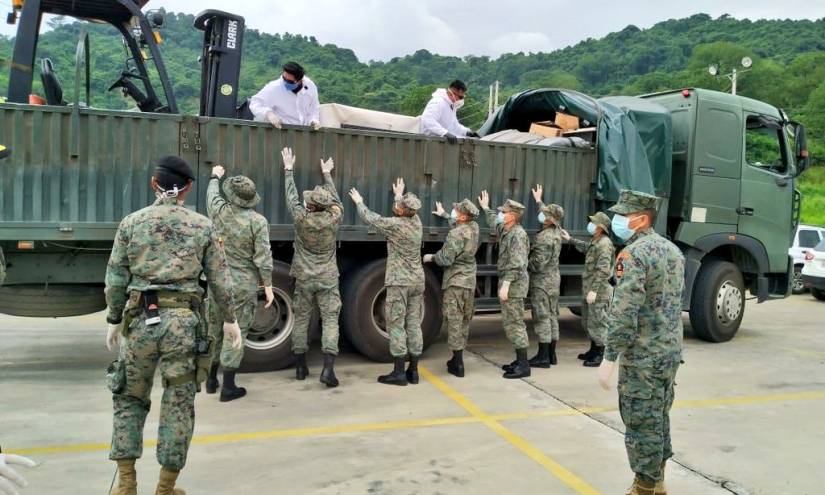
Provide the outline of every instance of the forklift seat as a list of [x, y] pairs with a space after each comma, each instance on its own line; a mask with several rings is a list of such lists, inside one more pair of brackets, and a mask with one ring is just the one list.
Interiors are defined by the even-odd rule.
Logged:
[[63, 99], [63, 93], [61, 84], [54, 70], [52, 61], [48, 58], [43, 58], [41, 61], [41, 81], [44, 89], [47, 105], [52, 105], [65, 106], [66, 102]]

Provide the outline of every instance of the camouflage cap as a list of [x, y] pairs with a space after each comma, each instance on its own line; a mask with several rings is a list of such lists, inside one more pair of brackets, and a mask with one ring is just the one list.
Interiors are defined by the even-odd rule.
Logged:
[[311, 190], [305, 190], [303, 193], [303, 199], [306, 204], [324, 208], [330, 207], [335, 203], [335, 199], [331, 192], [321, 186], [317, 186]]
[[588, 217], [591, 222], [597, 226], [601, 227], [606, 233], [610, 232], [611, 220], [604, 212], [598, 212]]
[[421, 208], [422, 204], [418, 197], [414, 193], [406, 192], [397, 203], [401, 207], [406, 208], [413, 211], [417, 211]]
[[475, 204], [471, 201], [465, 197], [461, 202], [453, 203], [453, 207], [456, 211], [475, 217], [479, 216], [479, 211]]
[[641, 192], [626, 189], [621, 190], [617, 204], [610, 208], [609, 211], [623, 215], [644, 210], [656, 210], [658, 201], [656, 196]]
[[554, 204], [545, 204], [540, 210], [546, 215], [552, 218], [557, 221], [561, 221], [564, 216], [564, 209], [560, 205]]
[[511, 199], [507, 199], [503, 205], [497, 208], [498, 211], [507, 212], [515, 212], [521, 215], [525, 211], [525, 206], [518, 202]]
[[249, 178], [245, 176], [234, 176], [228, 178], [223, 182], [222, 187], [224, 195], [228, 201], [237, 206], [244, 208], [252, 208], [260, 202], [260, 197], [256, 191], [256, 187], [253, 181]]

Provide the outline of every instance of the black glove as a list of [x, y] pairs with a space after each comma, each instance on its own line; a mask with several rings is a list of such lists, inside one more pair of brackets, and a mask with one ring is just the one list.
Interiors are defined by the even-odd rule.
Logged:
[[458, 140], [458, 138], [454, 135], [448, 132], [443, 136], [447, 141], [450, 144], [457, 144]]
[[467, 137], [476, 138], [480, 138], [480, 136], [477, 132], [473, 131], [469, 131], [466, 135]]

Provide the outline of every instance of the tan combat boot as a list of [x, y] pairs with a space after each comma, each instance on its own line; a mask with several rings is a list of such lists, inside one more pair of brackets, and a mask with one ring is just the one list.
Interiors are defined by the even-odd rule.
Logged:
[[634, 478], [633, 484], [630, 488], [626, 495], [655, 495], [655, 488], [656, 484], [651, 482], [641, 481], [638, 476]]
[[117, 484], [110, 493], [113, 495], [137, 495], [137, 486], [135, 465], [136, 459], [123, 459], [121, 460], [117, 460], [117, 466], [118, 480]]
[[665, 483], [665, 466], [667, 461], [666, 460], [662, 462], [661, 469], [662, 479], [656, 483], [654, 490], [654, 495], [667, 495], [667, 489]]
[[175, 488], [175, 483], [180, 472], [168, 470], [162, 467], [159, 480], [155, 495], [186, 495], [182, 489]]

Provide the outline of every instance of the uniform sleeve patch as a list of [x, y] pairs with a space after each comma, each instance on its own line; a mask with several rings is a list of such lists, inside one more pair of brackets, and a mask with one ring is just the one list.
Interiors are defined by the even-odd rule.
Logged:
[[627, 251], [623, 250], [617, 255], [616, 261], [615, 269], [616, 273], [616, 278], [619, 279], [622, 277], [624, 269], [624, 262], [630, 259], [630, 255]]

